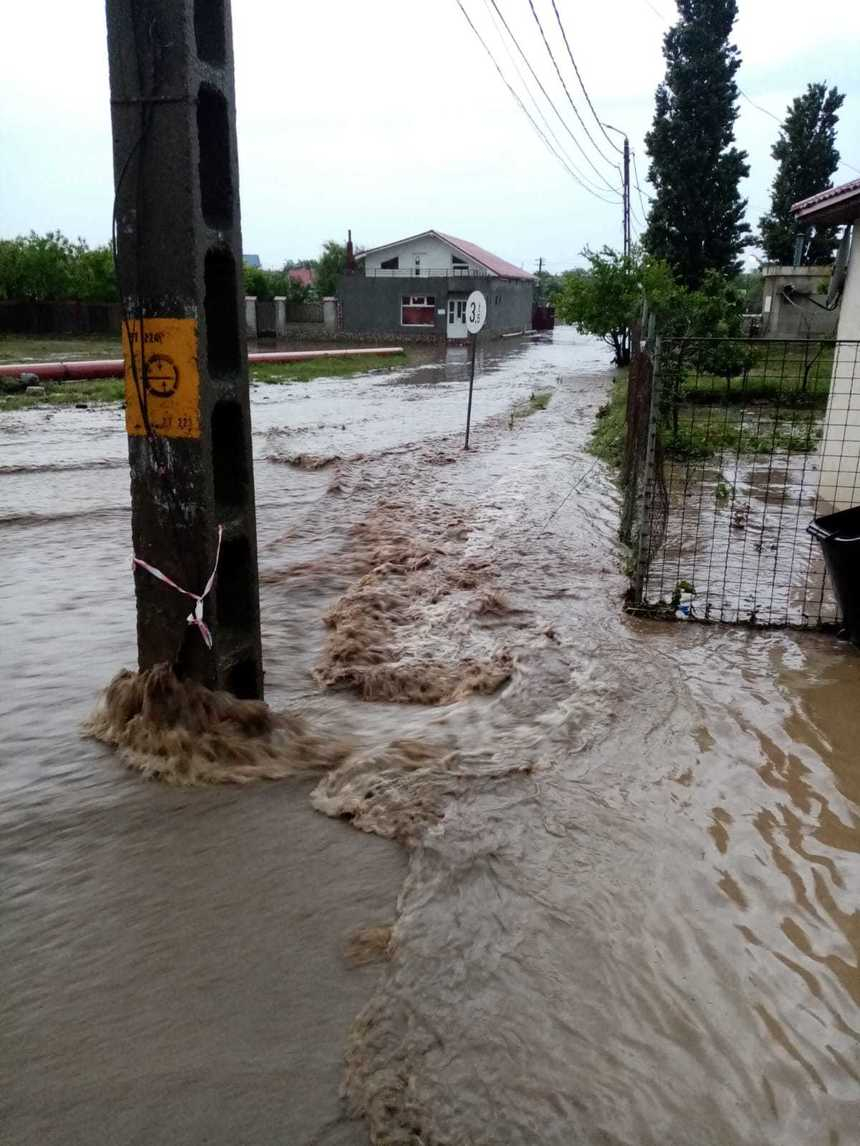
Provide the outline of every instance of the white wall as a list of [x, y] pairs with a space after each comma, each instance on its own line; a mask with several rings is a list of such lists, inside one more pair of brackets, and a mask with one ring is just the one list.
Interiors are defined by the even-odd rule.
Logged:
[[[434, 273], [450, 273], [452, 269], [452, 256], [455, 252], [443, 242], [431, 236], [395, 245], [368, 256], [364, 260], [367, 273], [372, 273], [380, 268], [381, 263], [397, 256], [400, 263], [398, 272], [382, 272], [394, 276], [405, 277], [414, 275], [414, 260], [416, 255], [421, 255], [421, 277]], [[486, 276], [489, 272], [473, 263], [469, 263], [470, 273]]]
[[[830, 391], [822, 439], [818, 454], [819, 475], [818, 492], [823, 505], [818, 509], [821, 514], [831, 507], [834, 511], [860, 504], [860, 357], [858, 345], [837, 345], [832, 374]], [[860, 225], [860, 221], [854, 223], [852, 245], [836, 336], [838, 340], [860, 340]]]

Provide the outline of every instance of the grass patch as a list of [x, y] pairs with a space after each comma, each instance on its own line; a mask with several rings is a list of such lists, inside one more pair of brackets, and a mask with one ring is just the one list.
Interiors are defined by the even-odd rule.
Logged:
[[663, 443], [666, 455], [677, 461], [694, 461], [705, 460], [717, 454], [740, 455], [768, 455], [776, 451], [795, 453], [809, 453], [817, 448], [822, 431], [817, 424], [807, 421], [800, 424], [789, 418], [781, 418], [748, 427], [739, 421], [723, 420], [704, 425], [698, 424], [682, 414], [679, 418], [677, 429], [664, 428]]
[[598, 410], [595, 425], [588, 448], [591, 454], [616, 467], [620, 467], [623, 458], [626, 435], [626, 419], [628, 380], [626, 372], [615, 376], [609, 402]]
[[372, 355], [336, 358], [321, 358], [295, 362], [275, 363], [250, 363], [249, 368], [250, 380], [254, 382], [279, 384], [310, 381], [322, 377], [327, 378], [348, 376], [373, 371], [400, 369], [409, 362], [409, 355], [405, 352], [394, 355]]
[[764, 403], [795, 408], [814, 408], [826, 406], [834, 360], [833, 346], [814, 347], [801, 346], [796, 349], [773, 350], [769, 355], [765, 350], [754, 349], [752, 363], [744, 374], [729, 379], [718, 374], [686, 372], [679, 395], [682, 403], [701, 405], [738, 405]]
[[[250, 381], [275, 384], [310, 381], [316, 378], [347, 376], [377, 370], [389, 370], [400, 368], [409, 361], [409, 355], [404, 353], [390, 356], [369, 355], [352, 358], [315, 359], [297, 362], [279, 363], [249, 364]], [[28, 394], [23, 392], [3, 394], [3, 379], [0, 379], [0, 411], [14, 411], [44, 405], [68, 406], [83, 403], [91, 404], [123, 401], [125, 393], [124, 380], [119, 379], [96, 379], [77, 382], [42, 382], [46, 393]], [[81, 339], [63, 345], [76, 347], [77, 356], [81, 357]], [[38, 356], [45, 361], [48, 356], [42, 351], [30, 356], [34, 362]], [[25, 340], [31, 347], [46, 345], [35, 340]], [[22, 340], [16, 338], [15, 343], [20, 352]], [[84, 357], [96, 356], [93, 348]], [[66, 356], [65, 351], [53, 357], [60, 358]], [[53, 345], [61, 345], [57, 339]]]
[[512, 405], [509, 420], [509, 428], [513, 428], [515, 419], [528, 417], [536, 412], [546, 409], [552, 397], [552, 391], [533, 391], [527, 400]]
[[46, 405], [67, 406], [81, 403], [96, 404], [119, 401], [124, 399], [125, 390], [123, 379], [96, 379], [87, 381], [77, 382], [44, 383], [45, 394], [14, 393], [0, 396], [0, 411], [11, 411]]
[[73, 338], [66, 336], [43, 336], [35, 337], [13, 334], [0, 335], [0, 363], [7, 363], [93, 359], [118, 359], [123, 356], [119, 338], [107, 335], [78, 336]]

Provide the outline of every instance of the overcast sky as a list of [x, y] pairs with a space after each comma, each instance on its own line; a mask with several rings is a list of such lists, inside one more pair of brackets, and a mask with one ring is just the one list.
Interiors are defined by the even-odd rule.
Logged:
[[[315, 255], [326, 238], [344, 238], [350, 226], [357, 242], [371, 247], [433, 227], [473, 241], [531, 270], [541, 255], [552, 271], [576, 264], [583, 245], [620, 244], [620, 209], [581, 188], [547, 149], [511, 95], [453, 0], [233, 0], [242, 214], [244, 250], [261, 254], [264, 266]], [[109, 236], [112, 189], [104, 4], [98, 0], [0, 0], [4, 46], [0, 84], [0, 236], [56, 228], [99, 244]], [[744, 59], [738, 82], [748, 97], [781, 119], [786, 105], [809, 81], [828, 80], [847, 93], [839, 130], [840, 182], [860, 175], [860, 93], [857, 89], [860, 7], [857, 0], [830, 0], [815, 7], [806, 0], [741, 0], [735, 38]], [[661, 37], [676, 8], [672, 0], [556, 0], [580, 73], [600, 118], [629, 132], [644, 191], [648, 164], [642, 140], [652, 118], [654, 90], [663, 72]], [[526, 0], [495, 0], [578, 145], [542, 98], [514, 46], [503, 43], [488, 0], [462, 0], [507, 77], [522, 92], [513, 57], [574, 164], [608, 199], [617, 176], [591, 145], [567, 101]], [[769, 153], [778, 124], [742, 99], [736, 136], [749, 155], [752, 172], [744, 187], [752, 222], [766, 209], [774, 165]], [[586, 125], [605, 153], [614, 156], [582, 97], [549, 0], [533, 0], [562, 75]], [[634, 192], [634, 209], [640, 218], [644, 207]]]

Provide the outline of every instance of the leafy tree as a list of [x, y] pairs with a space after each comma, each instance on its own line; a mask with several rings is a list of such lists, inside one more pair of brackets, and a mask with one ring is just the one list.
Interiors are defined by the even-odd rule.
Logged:
[[654, 123], [645, 140], [651, 161], [649, 176], [656, 192], [643, 242], [652, 255], [668, 262], [680, 282], [692, 290], [700, 286], [709, 268], [730, 275], [740, 270], [739, 255], [748, 242], [749, 228], [743, 220], [746, 204], [739, 194], [738, 181], [749, 173], [745, 153], [733, 146], [738, 89], [734, 77], [740, 65], [739, 52], [728, 40], [737, 14], [736, 0], [677, 0], [680, 19], [664, 36], [665, 78], [656, 91]]
[[754, 314], [760, 313], [762, 309], [763, 289], [763, 279], [760, 270], [753, 270], [738, 275], [734, 283], [743, 295], [743, 313]]
[[563, 285], [562, 276], [543, 270], [535, 272], [536, 285], [535, 290], [535, 302], [544, 305], [554, 305], [555, 300]]
[[336, 292], [338, 282], [346, 268], [346, 245], [332, 239], [324, 243], [321, 255], [317, 264], [316, 288], [320, 297], [333, 296]]
[[278, 297], [284, 297], [288, 304], [305, 302], [311, 293], [308, 287], [290, 278], [287, 270], [267, 270], [257, 267], [244, 267], [245, 294], [264, 300], [268, 300]]
[[244, 266], [244, 287], [246, 295], [262, 299], [268, 299], [274, 297], [269, 276], [261, 267]]
[[34, 301], [73, 299], [84, 301], [113, 301], [118, 297], [111, 250], [107, 245], [91, 249], [83, 239], [73, 242], [58, 231], [39, 235], [32, 231], [29, 235], [0, 241], [0, 298], [23, 299]]
[[112, 249], [108, 244], [90, 249], [85, 242], [79, 241], [75, 249], [70, 286], [72, 295], [77, 300], [89, 302], [108, 302], [117, 301], [119, 297]]
[[[792, 265], [794, 254], [794, 240], [798, 225], [791, 212], [794, 203], [830, 188], [840, 157], [835, 145], [838, 112], [846, 97], [834, 87], [828, 88], [826, 83], [810, 83], [803, 95], [795, 98], [789, 107], [778, 138], [770, 152], [779, 164], [772, 186], [770, 211], [759, 220], [760, 242], [769, 260], [782, 265]], [[831, 263], [837, 241], [837, 227], [816, 228], [804, 252], [803, 262], [808, 264]]]
[[556, 313], [562, 322], [572, 323], [580, 332], [595, 335], [612, 347], [616, 364], [627, 365], [630, 360], [629, 329], [640, 313], [645, 298], [658, 316], [670, 310], [678, 289], [666, 264], [647, 255], [635, 247], [630, 256], [625, 256], [607, 246], [597, 253], [586, 248], [583, 254], [589, 265], [588, 271], [567, 272], [562, 276], [563, 284], [555, 300]]

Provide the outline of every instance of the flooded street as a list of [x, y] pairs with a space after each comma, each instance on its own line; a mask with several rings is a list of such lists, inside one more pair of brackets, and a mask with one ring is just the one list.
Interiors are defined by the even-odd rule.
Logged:
[[[267, 700], [276, 709], [300, 712], [317, 735], [354, 740], [357, 752], [315, 786], [309, 782], [169, 789], [124, 769], [113, 753], [79, 734], [99, 691], [120, 668], [136, 664], [124, 419], [118, 409], [25, 410], [0, 419], [0, 1142], [333, 1145], [368, 1141], [368, 1125], [341, 1118], [337, 1089], [368, 1123], [372, 1142], [451, 1146], [853, 1146], [860, 1141], [860, 772], [855, 697], [860, 686], [857, 650], [824, 635], [641, 622], [621, 612], [618, 498], [607, 469], [585, 451], [595, 412], [607, 400], [606, 348], [561, 329], [537, 341], [487, 344], [473, 410], [472, 452], [462, 451], [467, 352], [390, 374], [254, 388], [252, 395]], [[394, 924], [387, 962], [352, 967], [342, 949], [355, 928]], [[553, 390], [547, 409], [525, 412], [534, 391]]]

